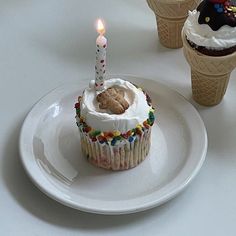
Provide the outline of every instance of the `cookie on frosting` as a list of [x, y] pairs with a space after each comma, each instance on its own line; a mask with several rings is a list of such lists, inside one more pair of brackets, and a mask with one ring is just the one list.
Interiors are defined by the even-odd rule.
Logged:
[[124, 96], [124, 92], [123, 90], [116, 87], [113, 87], [109, 88], [103, 92], [99, 94], [98, 93], [97, 100], [99, 103], [100, 110], [101, 109], [106, 109], [110, 110], [113, 114], [121, 114], [125, 112], [129, 107], [129, 103], [125, 100]]

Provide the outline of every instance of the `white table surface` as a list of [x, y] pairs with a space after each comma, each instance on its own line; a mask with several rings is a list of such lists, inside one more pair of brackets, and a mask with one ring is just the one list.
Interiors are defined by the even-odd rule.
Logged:
[[[225, 98], [220, 105], [210, 108], [201, 107], [192, 102], [191, 97], [190, 70], [182, 54], [182, 50], [169, 50], [160, 45], [157, 37], [155, 18], [144, 0], [101, 0], [97, 1], [63, 0], [0, 0], [0, 103], [1, 111], [0, 119], [1, 123], [0, 130], [0, 235], [182, 235], [225, 235], [230, 236], [236, 234], [236, 100], [236, 70], [232, 74], [231, 79]], [[195, 105], [204, 121], [208, 132], [209, 146], [205, 162], [199, 174], [187, 189], [177, 197], [164, 205], [142, 213], [120, 216], [104, 216], [85, 213], [71, 209], [60, 204], [47, 197], [34, 186], [25, 173], [21, 164], [18, 151], [18, 143], [20, 128], [25, 117], [35, 102], [43, 95], [52, 89], [66, 82], [78, 81], [82, 78], [94, 78], [95, 44], [96, 33], [94, 27], [95, 18], [103, 17], [106, 23], [107, 31], [106, 35], [109, 41], [108, 58], [108, 72], [114, 74], [132, 74], [157, 80], [180, 92]]]

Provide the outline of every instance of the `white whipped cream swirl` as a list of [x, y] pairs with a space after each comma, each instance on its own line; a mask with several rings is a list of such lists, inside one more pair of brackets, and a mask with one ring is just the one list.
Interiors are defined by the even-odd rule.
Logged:
[[215, 31], [212, 30], [209, 25], [205, 24], [199, 24], [198, 22], [199, 14], [201, 13], [196, 10], [192, 10], [194, 11], [189, 11], [189, 15], [184, 25], [183, 30], [188, 40], [194, 43], [199, 46], [203, 46], [209, 49], [218, 50], [220, 50], [236, 46], [236, 27], [231, 27], [227, 25], [221, 27], [219, 30]]
[[110, 114], [110, 112], [106, 110], [99, 108], [99, 105], [96, 99], [97, 94], [100, 93], [95, 90], [94, 85], [95, 81], [93, 79], [90, 83], [89, 88], [85, 89], [81, 102], [81, 115], [85, 120], [88, 125], [97, 130], [105, 131], [109, 131], [118, 130], [121, 132], [126, 132], [131, 129], [135, 128], [138, 124], [143, 123], [148, 117], [149, 112], [151, 108], [147, 103], [145, 94], [139, 89], [129, 82], [118, 78], [114, 78], [105, 81], [104, 88], [106, 89], [113, 86], [118, 86], [122, 88], [125, 92], [125, 99], [129, 102], [129, 107], [124, 113], [119, 115], [115, 114]]

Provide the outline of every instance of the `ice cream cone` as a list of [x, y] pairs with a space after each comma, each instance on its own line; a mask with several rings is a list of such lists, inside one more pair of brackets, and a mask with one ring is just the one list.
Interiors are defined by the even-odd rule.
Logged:
[[168, 48], [180, 48], [183, 46], [181, 36], [181, 31], [183, 27], [185, 21], [188, 15], [188, 10], [192, 10], [196, 7], [200, 0], [147, 0], [148, 5], [153, 11], [156, 16], [157, 25], [157, 29], [159, 34], [159, 38], [162, 45]]
[[182, 33], [182, 37], [184, 49], [184, 53], [185, 57], [191, 68], [192, 91], [193, 95], [193, 99], [199, 104], [207, 106], [211, 106], [219, 104], [223, 98], [227, 88], [230, 75], [232, 71], [236, 66], [236, 52], [229, 55], [216, 57], [212, 56], [208, 56], [201, 53], [191, 47], [187, 41], [184, 33]]

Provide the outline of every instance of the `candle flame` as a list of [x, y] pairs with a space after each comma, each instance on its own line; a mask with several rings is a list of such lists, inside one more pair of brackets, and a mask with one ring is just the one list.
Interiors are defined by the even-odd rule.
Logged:
[[105, 32], [105, 28], [103, 23], [101, 19], [98, 19], [97, 24], [97, 32], [101, 35], [103, 35]]

